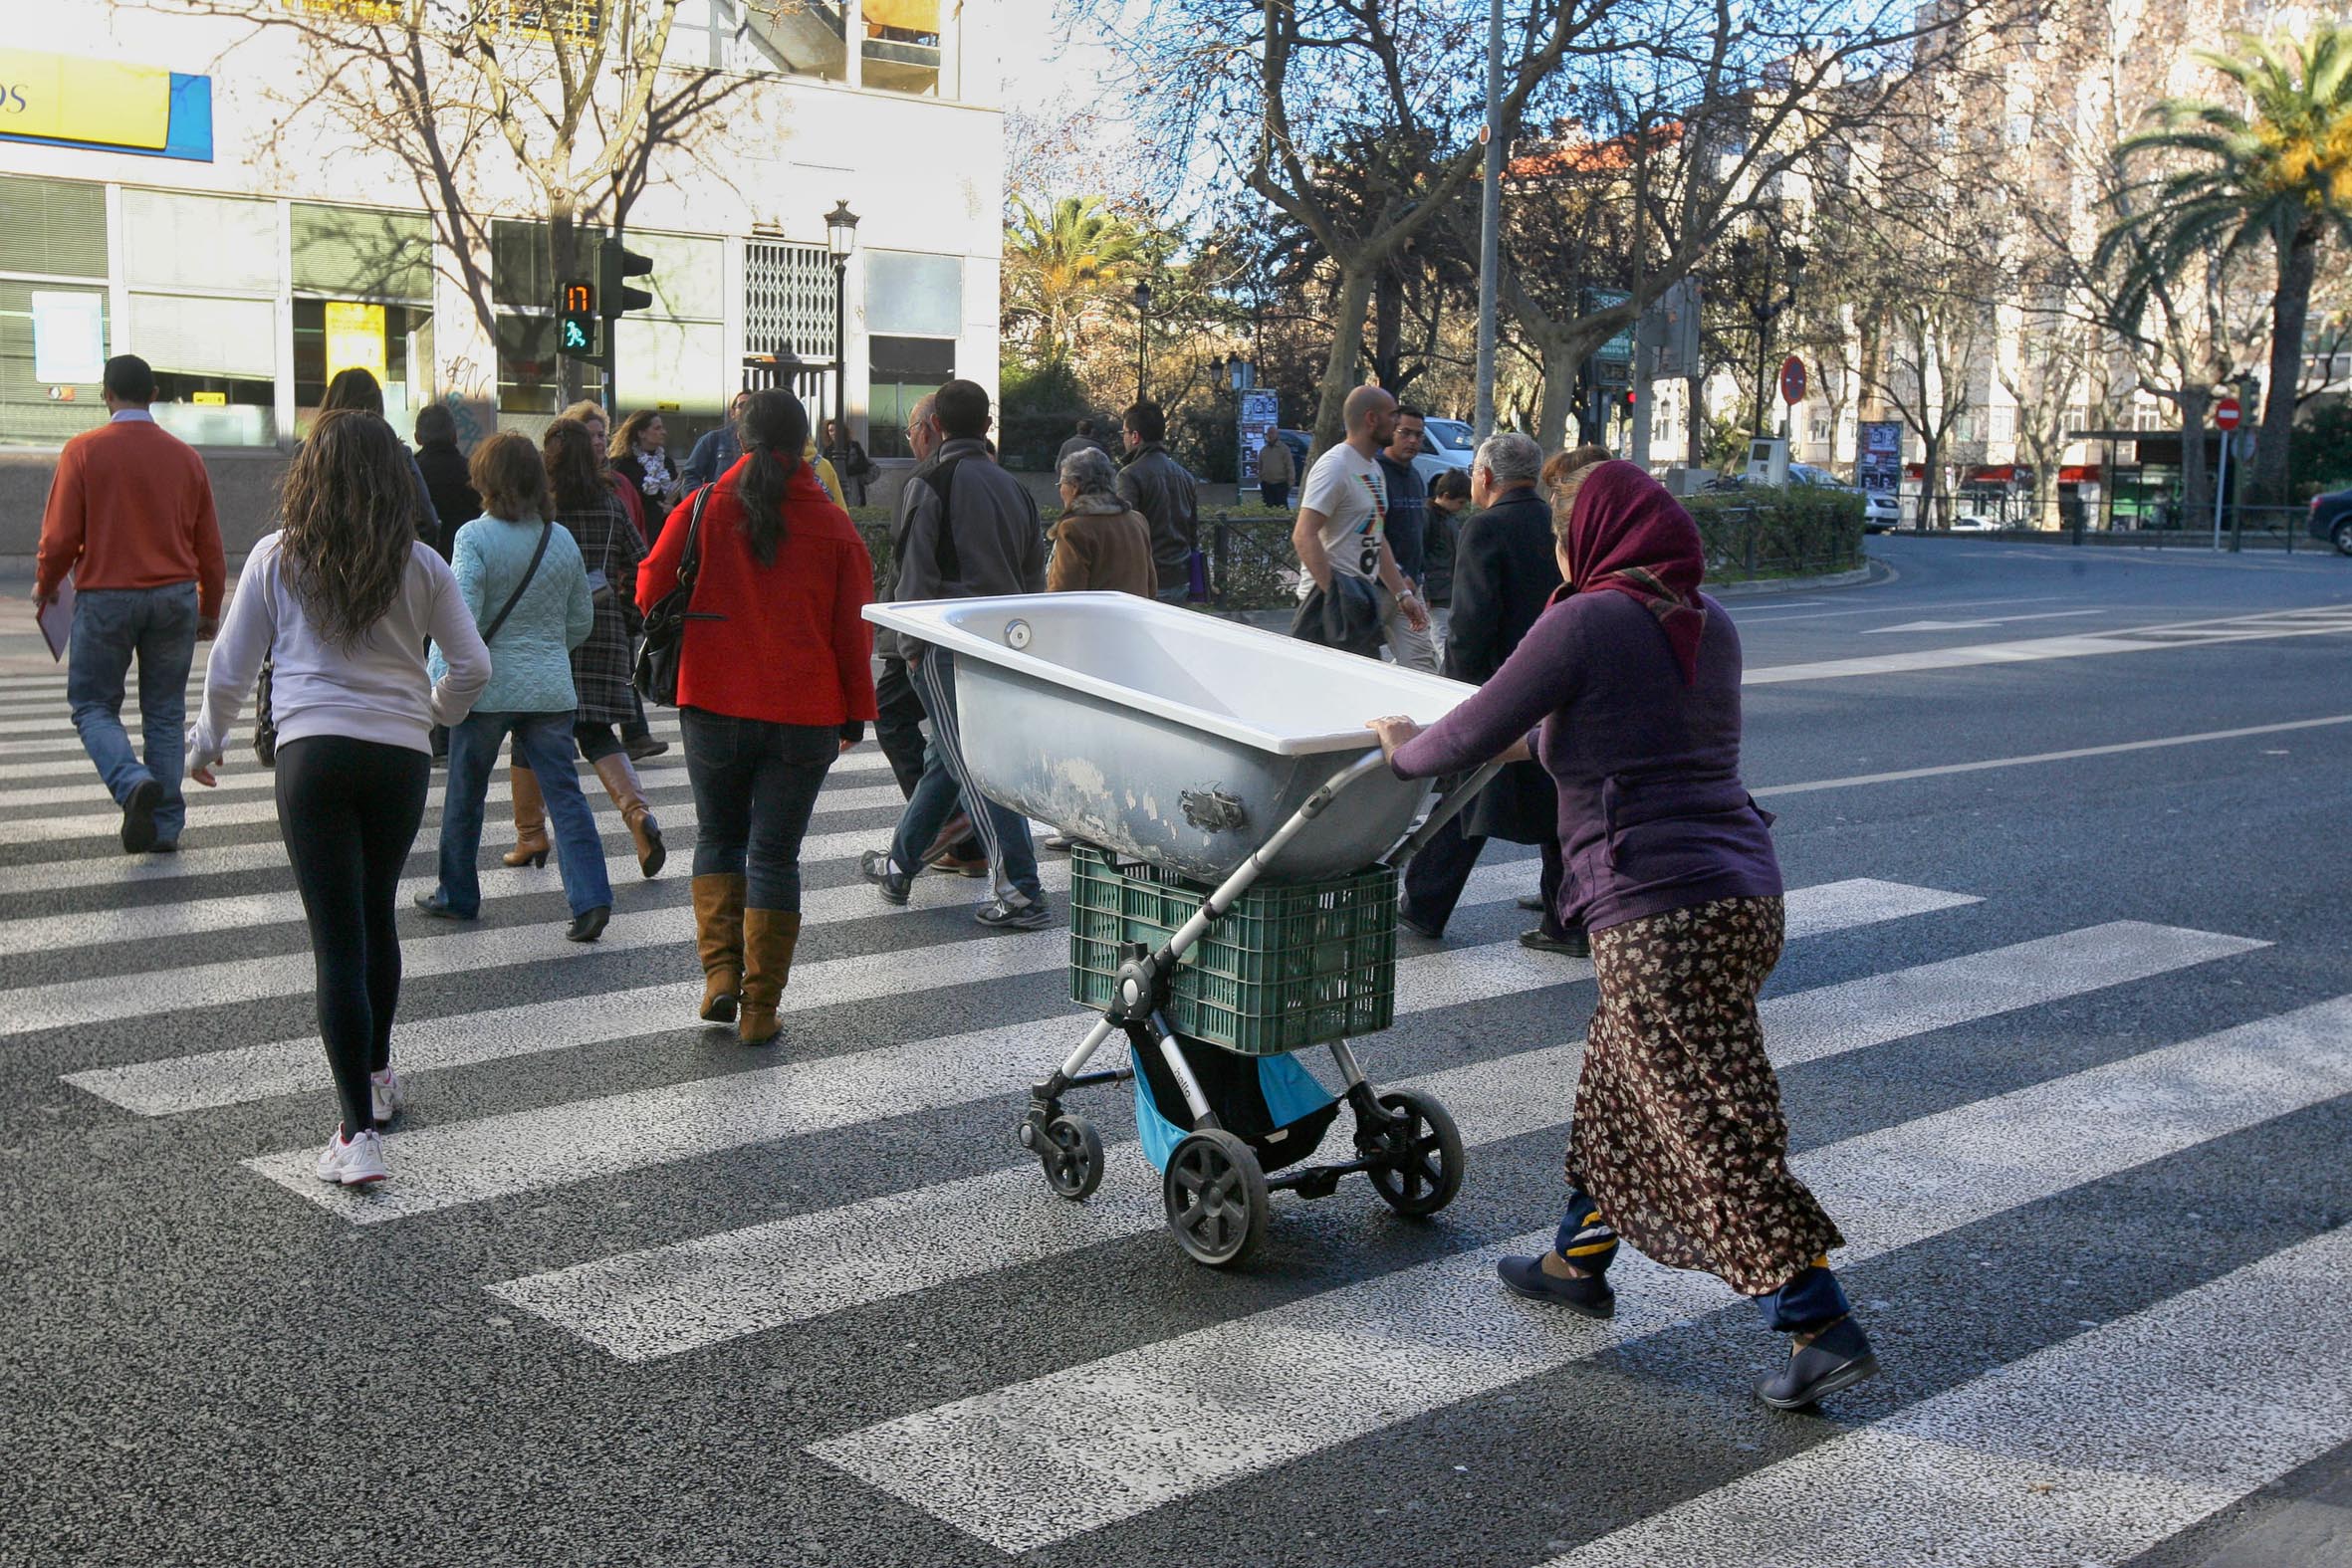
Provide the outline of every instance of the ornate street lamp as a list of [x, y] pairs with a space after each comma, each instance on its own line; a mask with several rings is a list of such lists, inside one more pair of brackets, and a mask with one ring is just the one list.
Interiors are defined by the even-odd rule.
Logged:
[[845, 275], [848, 262], [855, 249], [858, 218], [841, 198], [825, 217], [827, 243], [835, 275], [834, 337], [835, 341], [833, 418], [837, 440], [845, 449], [849, 436], [846, 418], [845, 376], [846, 358], [845, 315]]
[[1153, 291], [1148, 281], [1139, 281], [1133, 290], [1132, 299], [1137, 315], [1138, 337], [1136, 402], [1141, 403], [1146, 398], [1146, 337], [1148, 315], [1153, 302]]

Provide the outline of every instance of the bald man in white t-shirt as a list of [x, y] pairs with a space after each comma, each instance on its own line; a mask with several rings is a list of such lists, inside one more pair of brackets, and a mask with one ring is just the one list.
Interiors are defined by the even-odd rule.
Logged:
[[1383, 633], [1392, 658], [1401, 665], [1436, 672], [1437, 664], [1427, 607], [1397, 565], [1386, 536], [1387, 486], [1377, 455], [1393, 436], [1397, 405], [1391, 393], [1369, 384], [1352, 390], [1342, 407], [1347, 439], [1318, 456], [1303, 487], [1292, 541], [1305, 571], [1315, 585], [1328, 589], [1334, 573], [1369, 579], [1380, 607]]

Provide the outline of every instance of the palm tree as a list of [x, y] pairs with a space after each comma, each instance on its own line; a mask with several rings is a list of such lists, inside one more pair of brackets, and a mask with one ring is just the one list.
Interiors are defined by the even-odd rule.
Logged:
[[2146, 181], [2125, 181], [2127, 211], [2103, 234], [2098, 259], [2125, 272], [2124, 315], [2136, 319], [2151, 291], [2215, 249], [2232, 261], [2268, 248], [2275, 270], [2269, 375], [2252, 480], [2257, 499], [2273, 505], [2287, 502], [2288, 450], [2296, 406], [2305, 325], [2320, 252], [2328, 240], [2352, 241], [2352, 27], [2323, 21], [2304, 40], [2242, 41], [2243, 57], [2204, 54], [2198, 57], [2241, 89], [2245, 107], [2194, 100], [2168, 100], [2154, 111], [2164, 123], [2118, 145], [2125, 167], [2143, 159], [2158, 165]]
[[1006, 243], [1006, 315], [1009, 321], [1029, 326], [1041, 362], [1067, 359], [1079, 325], [1091, 307], [1117, 289], [1123, 269], [1140, 257], [1143, 236], [1135, 226], [1108, 208], [1099, 196], [1063, 197], [1042, 213], [1025, 198], [1016, 197]]

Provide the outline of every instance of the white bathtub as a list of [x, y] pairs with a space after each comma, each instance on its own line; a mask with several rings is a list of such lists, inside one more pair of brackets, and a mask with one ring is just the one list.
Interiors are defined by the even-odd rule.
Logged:
[[[1126, 594], [1070, 593], [869, 605], [867, 619], [956, 654], [959, 710], [967, 764], [989, 796], [1076, 837], [1212, 882], [1227, 875], [1329, 778], [1374, 745], [1364, 721], [1394, 713], [1432, 724], [1476, 688]], [[1274, 860], [1268, 875], [1282, 881], [1317, 880], [1358, 870], [1389, 851], [1421, 808], [1429, 788], [1379, 770], [1356, 784]]]

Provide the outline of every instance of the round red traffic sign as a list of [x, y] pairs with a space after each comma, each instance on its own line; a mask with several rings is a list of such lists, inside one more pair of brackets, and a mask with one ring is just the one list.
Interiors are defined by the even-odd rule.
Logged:
[[2218, 401], [2214, 409], [2214, 422], [2219, 429], [2226, 431], [2237, 429], [2242, 417], [2241, 404], [2234, 397], [2225, 397]]
[[1791, 355], [1785, 359], [1780, 367], [1778, 381], [1780, 392], [1785, 402], [1794, 405], [1804, 400], [1807, 384], [1805, 367], [1798, 357]]

